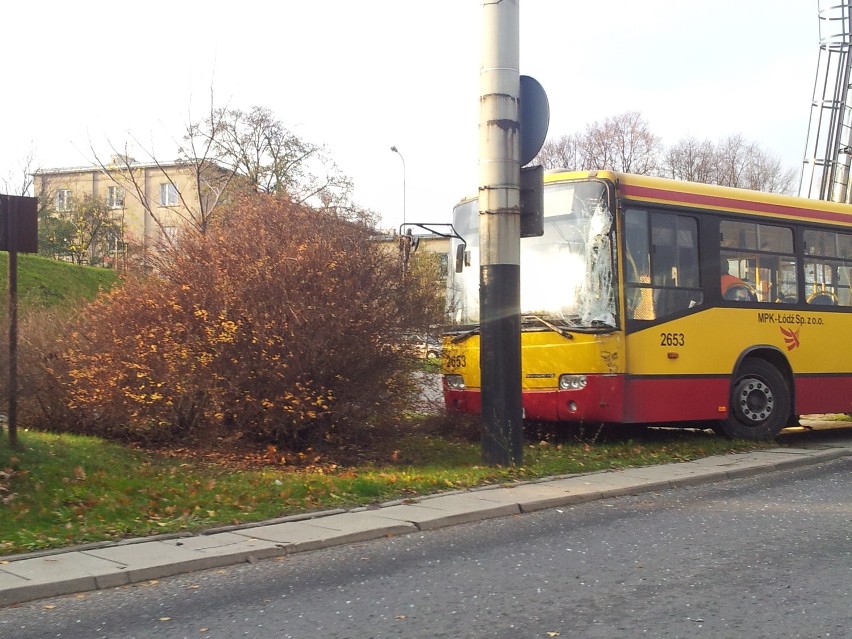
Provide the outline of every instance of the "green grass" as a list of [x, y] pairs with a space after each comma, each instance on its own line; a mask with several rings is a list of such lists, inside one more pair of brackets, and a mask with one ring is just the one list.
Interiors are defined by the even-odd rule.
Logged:
[[[60, 306], [73, 307], [82, 299], [93, 299], [100, 290], [107, 290], [118, 281], [118, 275], [114, 270], [81, 266], [34, 255], [18, 254], [18, 292], [19, 302], [22, 309], [35, 306], [52, 307]], [[0, 280], [4, 289], [8, 290], [8, 253], [0, 252]], [[6, 306], [7, 294], [0, 296], [0, 309]]]
[[777, 445], [730, 441], [701, 432], [664, 431], [638, 440], [626, 438], [594, 443], [578, 441], [560, 444], [539, 443], [525, 447], [523, 467], [500, 468], [481, 465], [479, 445], [449, 440], [432, 435], [412, 434], [402, 438], [392, 455], [393, 463], [342, 468], [330, 464], [296, 469], [273, 465], [241, 470], [213, 462], [143, 452], [93, 438], [26, 431], [19, 434], [20, 448], [11, 451], [5, 438], [0, 439], [0, 555], [67, 546], [87, 542], [179, 531], [193, 531], [225, 524], [259, 521], [284, 515], [360, 505], [482, 485], [615, 468], [689, 460], [712, 455]]

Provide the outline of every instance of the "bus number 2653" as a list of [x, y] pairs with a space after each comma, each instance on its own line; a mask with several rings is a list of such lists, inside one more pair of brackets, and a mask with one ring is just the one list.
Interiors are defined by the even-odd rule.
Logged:
[[445, 366], [450, 369], [458, 369], [466, 367], [466, 358], [464, 354], [459, 355], [447, 355], [444, 362]]
[[683, 333], [676, 333], [664, 332], [660, 334], [661, 341], [660, 342], [660, 346], [685, 346], [685, 337]]

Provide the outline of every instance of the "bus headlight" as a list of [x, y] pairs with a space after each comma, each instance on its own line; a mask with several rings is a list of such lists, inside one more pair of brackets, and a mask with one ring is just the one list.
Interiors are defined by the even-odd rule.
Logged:
[[559, 390], [581, 390], [586, 387], [587, 379], [586, 375], [574, 375], [562, 374], [559, 379]]
[[445, 375], [445, 380], [449, 389], [456, 390], [464, 390], [465, 386], [462, 375], [452, 374], [450, 375]]

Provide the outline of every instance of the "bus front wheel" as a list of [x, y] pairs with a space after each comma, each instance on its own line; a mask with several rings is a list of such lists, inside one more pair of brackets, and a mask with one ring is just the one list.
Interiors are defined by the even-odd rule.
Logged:
[[720, 430], [728, 437], [755, 440], [770, 439], [776, 437], [785, 426], [791, 409], [789, 388], [784, 377], [773, 365], [762, 359], [753, 358], [745, 361], [740, 367], [731, 386], [730, 411], [729, 417], [719, 423]]

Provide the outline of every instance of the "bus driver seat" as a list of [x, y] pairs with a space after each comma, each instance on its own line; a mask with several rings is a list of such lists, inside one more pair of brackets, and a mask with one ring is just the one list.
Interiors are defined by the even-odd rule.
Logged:
[[724, 300], [732, 301], [757, 301], [756, 291], [746, 282], [738, 277], [729, 273], [730, 266], [727, 259], [721, 258], [721, 289]]

